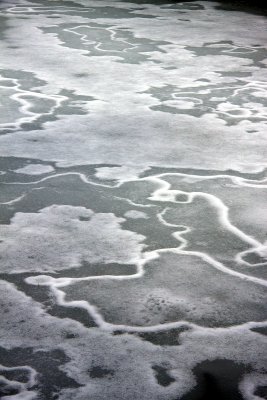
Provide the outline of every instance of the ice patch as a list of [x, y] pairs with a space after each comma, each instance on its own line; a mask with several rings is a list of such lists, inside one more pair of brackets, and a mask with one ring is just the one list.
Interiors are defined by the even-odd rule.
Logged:
[[97, 171], [95, 175], [98, 179], [105, 180], [116, 180], [122, 183], [122, 182], [126, 182], [128, 181], [137, 179], [140, 174], [148, 169], [150, 169], [144, 166], [126, 165], [122, 165], [124, 166], [116, 167], [100, 167], [95, 170]]
[[52, 172], [54, 169], [53, 167], [49, 165], [37, 164], [30, 164], [23, 167], [13, 171], [20, 174], [33, 175], [40, 175]]
[[132, 264], [141, 257], [141, 253], [144, 247], [142, 243], [145, 237], [126, 230], [122, 230], [120, 224], [125, 220], [110, 213], [101, 213], [95, 214], [90, 210], [83, 207], [61, 206], [54, 205], [46, 208], [37, 213], [17, 213], [13, 219], [11, 225], [2, 226], [0, 249], [0, 254], [2, 258], [1, 272], [14, 273], [30, 271], [35, 272], [56, 271], [80, 266], [82, 261], [109, 263], [115, 262], [125, 264]]
[[123, 215], [127, 218], [134, 219], [146, 219], [148, 218], [147, 214], [141, 211], [135, 210], [130, 210], [128, 211]]

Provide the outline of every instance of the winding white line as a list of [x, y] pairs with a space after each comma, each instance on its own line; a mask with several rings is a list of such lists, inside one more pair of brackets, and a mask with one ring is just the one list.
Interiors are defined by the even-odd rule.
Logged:
[[[128, 51], [138, 47], [138, 45], [136, 45], [127, 41], [122, 38], [116, 38], [117, 33], [115, 29], [112, 27], [104, 28], [100, 26], [93, 26], [93, 27], [89, 25], [78, 25], [76, 26], [68, 29], [68, 27], [62, 30], [80, 36], [80, 40], [86, 44], [92, 44], [95, 49], [99, 51], [105, 52], [120, 53]], [[111, 41], [114, 41], [126, 44], [126, 48], [122, 50], [105, 50], [100, 48], [100, 47], [103, 43], [99, 41], [100, 42], [98, 42], [94, 40], [87, 39], [88, 35], [87, 33], [83, 34], [75, 31], [75, 29], [79, 29], [80, 28], [85, 28], [97, 30], [102, 30], [109, 33]], [[127, 47], [127, 45], [129, 45], [132, 47]]]
[[4, 202], [0, 202], [0, 205], [6, 205], [13, 204], [20, 201], [21, 200], [27, 196], [27, 195], [28, 194], [24, 193], [20, 196], [16, 197], [16, 198], [9, 201]]
[[[16, 78], [6, 78], [0, 77], [0, 88], [12, 90], [17, 92], [10, 96], [10, 98], [18, 103], [18, 108], [20, 112], [26, 116], [18, 118], [16, 122], [10, 123], [4, 123], [0, 124], [0, 129], [8, 129], [12, 131], [17, 129], [24, 123], [31, 123], [37, 120], [44, 115], [46, 116], [53, 115], [54, 111], [62, 105], [62, 102], [68, 99], [68, 97], [60, 95], [48, 95], [33, 91], [22, 89], [18, 79]], [[49, 107], [49, 111], [41, 113], [37, 113], [29, 110], [35, 105], [30, 101], [22, 97], [34, 97], [38, 99], [45, 99], [53, 102], [55, 104]], [[11, 81], [15, 85], [9, 87], [5, 86], [1, 86], [1, 81]]]
[[[139, 263], [137, 273], [132, 275], [122, 276], [112, 276], [108, 275], [100, 276], [95, 276], [79, 278], [55, 278], [44, 275], [26, 278], [25, 280], [28, 284], [49, 286], [58, 304], [67, 307], [77, 307], [86, 310], [90, 316], [101, 329], [111, 331], [121, 330], [127, 332], [153, 332], [178, 328], [185, 326], [193, 328], [199, 327], [198, 325], [185, 321], [180, 321], [142, 327], [139, 326], [119, 325], [106, 322], [97, 308], [97, 307], [84, 300], [65, 301], [66, 293], [58, 288], [68, 286], [76, 282], [94, 280], [120, 280], [137, 279], [143, 276], [145, 272], [144, 269], [145, 264], [150, 261], [159, 257], [160, 253], [164, 253], [171, 252], [177, 254], [194, 256], [200, 258], [218, 270], [246, 281], [252, 282], [267, 287], [267, 281], [256, 277], [246, 275], [232, 270], [226, 267], [221, 263], [215, 260], [207, 254], [195, 251], [184, 251], [185, 243], [182, 243], [180, 248], [159, 249], [148, 253], [145, 253], [146, 257], [143, 261]], [[181, 231], [177, 234], [181, 235]]]
[[[162, 173], [154, 175], [157, 178], [172, 176], [191, 178], [197, 181], [201, 181], [217, 179], [228, 179], [232, 181], [232, 183], [233, 183], [239, 186], [253, 187], [262, 188], [267, 188], [267, 177], [260, 180], [255, 180], [226, 174], [206, 175], [192, 174], [177, 172], [165, 172], [167, 173]], [[144, 178], [139, 178], [139, 180], [149, 178], [149, 176]], [[261, 185], [261, 183], [266, 183], [266, 185]], [[266, 163], [266, 167], [267, 169], [267, 165]]]
[[35, 188], [31, 189], [29, 193], [24, 193], [20, 196], [16, 197], [16, 198], [6, 202], [0, 202], [0, 205], [8, 205], [13, 204], [19, 202], [24, 198], [28, 196], [30, 192], [41, 190], [46, 188], [44, 187], [38, 187], [40, 188]]
[[198, 197], [201, 197], [205, 199], [217, 210], [218, 214], [219, 221], [224, 228], [231, 232], [242, 240], [256, 248], [262, 244], [257, 240], [245, 233], [241, 230], [233, 225], [230, 221], [229, 217], [228, 208], [219, 198], [214, 195], [208, 193], [202, 192], [187, 192], [179, 190], [170, 190], [171, 185], [167, 182], [162, 180], [158, 177], [148, 177], [145, 179], [158, 184], [159, 188], [155, 190], [149, 198], [150, 200], [163, 202], [168, 201], [174, 203], [180, 203], [176, 199], [176, 195], [182, 194], [188, 196], [188, 200], [181, 203], [192, 203], [193, 200]]
[[[260, 246], [250, 249], [243, 251], [239, 253], [235, 256], [235, 261], [239, 264], [244, 264], [250, 267], [265, 266], [267, 265], [267, 261], [267, 257], [261, 256], [260, 252], [264, 249], [266, 252], [266, 249], [267, 245], [260, 245]], [[264, 258], [262, 259], [266, 259], [266, 261], [263, 261], [255, 263], [249, 263], [248, 261], [244, 260], [244, 257], [248, 254], [253, 253], [253, 252], [257, 253], [258, 256]]]
[[129, 204], [137, 207], [149, 208], [153, 207], [157, 207], [157, 205], [151, 204], [145, 205], [147, 204], [138, 203], [131, 200], [127, 198], [116, 196], [113, 197], [119, 200], [125, 201]]
[[76, 172], [73, 172], [69, 171], [71, 172], [58, 173], [44, 177], [36, 181], [24, 182], [15, 181], [13, 182], [3, 182], [3, 184], [8, 185], [34, 185], [45, 181], [51, 179], [57, 178], [62, 176], [75, 175], [80, 177], [81, 181], [85, 182], [84, 183], [96, 186], [106, 187], [111, 188], [116, 188], [118, 187], [122, 184], [120, 183], [113, 185], [102, 184], [88, 180], [88, 179], [85, 174]]
[[[224, 174], [212, 175], [199, 175], [182, 173], [178, 172], [168, 173], [163, 173], [145, 177], [141, 178], [125, 179], [126, 180], [121, 179], [116, 184], [110, 185], [96, 182], [88, 180], [85, 174], [76, 172], [70, 172], [58, 173], [43, 178], [37, 181], [26, 182], [20, 182], [16, 181], [12, 182], [3, 182], [6, 184], [13, 185], [11, 184], [23, 185], [34, 184], [39, 183], [48, 179], [57, 178], [58, 176], [71, 175], [78, 175], [83, 182], [97, 186], [100, 186], [113, 188], [117, 188], [123, 185], [124, 183], [133, 182], [145, 181], [150, 179], [154, 179], [155, 183], [159, 178], [158, 182], [162, 182], [162, 177], [169, 176], [178, 176], [195, 179], [200, 181], [205, 180], [210, 180], [224, 178], [229, 179], [235, 184], [239, 186], [254, 187], [259, 189], [263, 188], [267, 188], [267, 178], [263, 178], [262, 180], [254, 180], [236, 176]], [[261, 185], [261, 183], [265, 183], [266, 181], [266, 185]]]
[[[164, 215], [168, 208], [165, 208], [163, 211], [157, 214], [159, 221], [165, 225], [183, 229], [183, 231], [177, 231], [172, 234], [180, 243], [176, 248], [159, 249], [142, 254], [144, 258], [140, 260], [136, 260], [136, 273], [131, 275], [110, 275], [90, 276], [79, 278], [56, 278], [44, 275], [26, 278], [26, 282], [35, 285], [44, 285], [49, 286], [54, 294], [58, 304], [68, 307], [78, 307], [86, 310], [91, 317], [100, 328], [105, 330], [112, 331], [121, 330], [127, 332], [153, 332], [161, 330], [167, 330], [184, 326], [195, 328], [199, 326], [184, 321], [180, 321], [146, 327], [122, 325], [113, 324], [106, 322], [96, 307], [84, 300], [68, 301], [65, 300], [65, 293], [60, 288], [70, 285], [76, 282], [99, 280], [120, 280], [139, 279], [144, 275], [145, 271], [144, 267], [150, 261], [159, 257], [161, 253], [171, 252], [175, 254], [186, 255], [199, 258], [221, 272], [234, 276], [240, 279], [267, 287], [267, 281], [235, 271], [227, 267], [207, 254], [199, 251], [189, 251], [185, 250], [188, 243], [183, 235], [190, 232], [190, 228], [183, 225], [170, 224], [164, 220]], [[165, 202], [180, 203], [176, 199], [177, 195], [183, 195], [188, 197], [183, 203], [191, 203], [196, 197], [201, 197], [208, 201], [210, 205], [217, 210], [219, 222], [226, 229], [254, 248], [258, 248], [262, 244], [233, 225], [229, 219], [228, 208], [217, 196], [203, 192], [188, 192], [177, 190], [171, 190], [171, 184], [163, 180], [162, 177], [170, 174], [162, 174], [143, 178], [133, 179], [133, 181], [148, 181], [154, 183], [157, 187], [149, 198], [150, 200], [158, 202]], [[53, 175], [41, 179], [33, 183], [39, 183], [55, 177], [69, 175], [78, 175], [82, 181], [88, 184], [95, 184], [89, 181], [85, 175], [80, 173], [67, 172], [67, 173]], [[117, 187], [121, 186], [122, 182], [119, 182]], [[144, 206], [136, 203], [134, 205]], [[178, 174], [185, 176], [187, 174]], [[96, 186], [102, 186], [100, 183]], [[212, 179], [215, 179], [213, 175]]]

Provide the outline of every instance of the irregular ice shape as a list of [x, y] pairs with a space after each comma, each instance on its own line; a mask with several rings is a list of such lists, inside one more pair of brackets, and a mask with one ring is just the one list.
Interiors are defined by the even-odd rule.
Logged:
[[143, 245], [144, 236], [126, 230], [122, 230], [120, 224], [125, 220], [117, 217], [111, 213], [101, 213], [95, 214], [90, 210], [83, 207], [61, 206], [54, 205], [43, 209], [38, 213], [17, 213], [12, 220], [11, 225], [2, 226], [1, 232], [0, 254], [2, 258], [1, 272], [14, 273], [30, 271], [35, 272], [53, 271], [71, 268], [80, 266], [82, 261], [110, 263], [115, 262], [126, 264], [133, 263], [140, 258]]
[[29, 164], [25, 166], [14, 171], [14, 172], [22, 174], [31, 175], [40, 175], [52, 172], [54, 169], [53, 167], [49, 165], [37, 164]]

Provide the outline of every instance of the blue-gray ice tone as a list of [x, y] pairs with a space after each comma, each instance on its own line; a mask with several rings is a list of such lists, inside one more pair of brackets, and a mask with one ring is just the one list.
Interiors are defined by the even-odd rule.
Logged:
[[2, 0], [0, 4], [0, 269], [0, 398], [4, 400], [202, 400], [262, 400], [267, 396], [267, 312], [267, 273], [267, 20], [261, 13], [207, 1], [175, 2], [149, 0]]

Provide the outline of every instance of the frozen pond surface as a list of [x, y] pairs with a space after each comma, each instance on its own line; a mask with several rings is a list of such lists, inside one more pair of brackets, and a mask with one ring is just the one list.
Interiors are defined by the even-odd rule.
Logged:
[[18, 400], [207, 400], [259, 400], [267, 397], [266, 285], [267, 249], [267, 76], [266, 17], [258, 13], [226, 8], [219, 3], [204, 1], [174, 3], [161, 1], [49, 0], [3, 0], [0, 5], [0, 219], [0, 371], [0, 398]]

